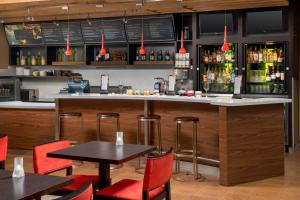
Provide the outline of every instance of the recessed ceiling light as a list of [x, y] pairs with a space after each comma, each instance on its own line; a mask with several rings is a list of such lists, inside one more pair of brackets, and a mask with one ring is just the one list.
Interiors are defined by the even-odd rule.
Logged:
[[62, 5], [62, 10], [68, 10], [69, 8], [69, 6], [68, 5], [64, 5], [63, 7]]

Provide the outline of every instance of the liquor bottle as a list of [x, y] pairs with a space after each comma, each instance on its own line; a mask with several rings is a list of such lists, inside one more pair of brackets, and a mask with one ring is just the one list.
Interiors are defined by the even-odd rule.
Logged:
[[272, 51], [268, 50], [268, 62], [274, 62], [274, 55]]
[[22, 66], [26, 65], [26, 59], [27, 61], [26, 56], [22, 55], [21, 57], [21, 61], [20, 62]]
[[282, 48], [280, 48], [278, 57], [277, 61], [278, 63], [282, 63], [284, 58], [284, 56]]
[[157, 60], [159, 61], [163, 61], [163, 57], [162, 50], [159, 50], [159, 51], [157, 55]]
[[40, 60], [42, 61], [40, 61], [42, 66], [46, 65], [46, 60], [44, 55], [42, 55]]
[[170, 55], [169, 50], [166, 50], [165, 55], [165, 59], [166, 61], [170, 61]]
[[210, 51], [209, 49], [207, 53], [208, 55], [208, 63], [212, 63], [212, 56], [210, 52]]
[[27, 54], [27, 64], [28, 66], [31, 65], [31, 54], [30, 50]]
[[263, 50], [263, 62], [268, 62], [268, 51], [266, 47], [266, 45]]
[[20, 54], [21, 53], [17, 52], [16, 61], [16, 65], [20, 65]]
[[259, 63], [263, 62], [263, 50], [261, 46], [258, 53], [258, 61]]
[[216, 62], [219, 63], [222, 61], [222, 55], [220, 54], [222, 54], [220, 50], [221, 49], [218, 49], [216, 57]]
[[254, 47], [253, 56], [253, 61], [254, 63], [258, 63], [259, 59], [258, 51], [257, 50], [257, 46]]
[[155, 56], [153, 48], [150, 54], [149, 60], [151, 61], [155, 61]]
[[272, 82], [275, 82], [276, 76], [275, 70], [274, 72], [272, 65], [271, 67], [272, 71], [271, 74], [271, 78]]
[[141, 61], [146, 61], [147, 54], [146, 53], [142, 55], [141, 56]]
[[39, 51], [38, 54], [36, 57], [36, 61], [37, 65], [39, 65], [40, 67], [41, 63], [41, 55]]
[[279, 66], [275, 67], [277, 68], [275, 76], [276, 76], [276, 79], [279, 83], [281, 75], [280, 72]]
[[211, 57], [212, 55], [212, 62], [215, 63], [217, 62], [217, 54], [215, 49], [213, 49], [212, 53]]
[[204, 51], [203, 60], [204, 63], [208, 63], [209, 61], [208, 55], [207, 51]]
[[272, 68], [269, 66], [268, 65], [268, 70], [266, 76], [266, 82], [270, 82], [271, 80], [271, 76]]
[[283, 82], [285, 79], [285, 73], [284, 66], [281, 66], [280, 73], [280, 80]]
[[106, 61], [110, 61], [110, 54], [109, 49], [107, 49], [104, 60]]
[[36, 59], [34, 55], [32, 55], [31, 58], [31, 65], [36, 65]]
[[247, 59], [248, 57], [248, 63], [253, 63], [253, 53], [252, 48], [251, 46], [248, 50], [248, 54]]
[[136, 53], [136, 61], [139, 61], [140, 60], [139, 55], [139, 50], [137, 48]]
[[273, 61], [276, 62], [278, 61], [278, 57], [277, 48], [275, 48], [273, 52]]

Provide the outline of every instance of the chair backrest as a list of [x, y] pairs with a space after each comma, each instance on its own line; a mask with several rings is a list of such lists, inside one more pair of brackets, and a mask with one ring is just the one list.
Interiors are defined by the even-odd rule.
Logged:
[[173, 162], [174, 154], [172, 149], [171, 149], [166, 153], [157, 157], [149, 157], [147, 160], [144, 176], [143, 185], [143, 190], [145, 191], [149, 191], [168, 183], [172, 175], [173, 167]]
[[78, 190], [71, 193], [67, 195], [57, 199], [55, 200], [92, 200], [93, 198], [93, 192], [92, 181], [88, 181], [83, 187]]
[[33, 154], [33, 159], [34, 169], [35, 173], [41, 174], [45, 174], [60, 170], [65, 169], [72, 166], [72, 160], [62, 159], [53, 158], [47, 157], [47, 153], [63, 149], [70, 147], [70, 145], [69, 141], [63, 140], [65, 141], [57, 141], [45, 144], [39, 145], [34, 147]]
[[7, 156], [7, 152], [8, 140], [8, 136], [4, 135], [0, 135], [0, 161], [5, 161]]

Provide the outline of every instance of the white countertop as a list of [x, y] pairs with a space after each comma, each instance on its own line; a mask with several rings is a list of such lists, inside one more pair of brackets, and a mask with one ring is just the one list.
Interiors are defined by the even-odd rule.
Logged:
[[48, 103], [30, 102], [12, 101], [9, 101], [5, 102], [0, 102], [0, 108], [10, 108], [27, 109], [55, 109], [55, 103]]
[[125, 95], [113, 94], [105, 95], [95, 94], [91, 93], [92, 94], [60, 94], [54, 97], [60, 99], [109, 99], [116, 100], [120, 99], [131, 100], [146, 100], [169, 101], [186, 102], [203, 103], [208, 103], [213, 105], [222, 106], [244, 106], [255, 105], [274, 104], [291, 103], [292, 101], [291, 99], [281, 98], [253, 98], [233, 99], [230, 97], [202, 97], [198, 98], [194, 97], [178, 96], [154, 96], [132, 95]]

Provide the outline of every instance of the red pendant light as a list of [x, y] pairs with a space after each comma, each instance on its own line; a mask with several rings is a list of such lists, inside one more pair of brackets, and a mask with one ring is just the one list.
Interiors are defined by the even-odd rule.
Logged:
[[181, 31], [181, 48], [179, 50], [180, 55], [181, 54], [185, 54], [186, 53], [186, 49], [184, 47], [184, 33], [185, 32]]
[[141, 41], [141, 47], [139, 51], [140, 56], [141, 55], [145, 55], [146, 54], [146, 50], [144, 46], [144, 28], [143, 19], [143, 15], [142, 17], [142, 26]]
[[104, 47], [104, 33], [103, 31], [101, 35], [102, 39], [102, 44], [101, 48], [100, 53], [101, 56], [105, 56], [106, 52], [106, 49]]
[[225, 9], [225, 19], [224, 34], [224, 40], [223, 44], [221, 48], [222, 51], [225, 52], [229, 51], [229, 46], [227, 40], [227, 14]]
[[71, 56], [72, 54], [72, 50], [70, 48], [70, 37], [69, 22], [69, 4], [67, 8], [68, 10], [68, 26], [67, 41], [67, 50], [65, 52], [66, 57], [67, 56]]
[[229, 46], [227, 40], [227, 27], [225, 24], [224, 29], [224, 40], [223, 44], [221, 48], [222, 51], [225, 52], [229, 51]]
[[141, 39], [141, 47], [139, 51], [140, 56], [141, 55], [145, 55], [146, 53], [146, 49], [144, 47], [144, 33], [142, 30]]
[[68, 30], [67, 37], [67, 49], [65, 53], [66, 56], [71, 56], [72, 54], [72, 52], [70, 48], [70, 34]]

